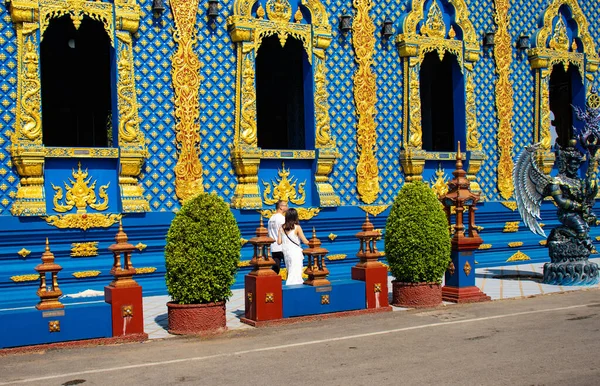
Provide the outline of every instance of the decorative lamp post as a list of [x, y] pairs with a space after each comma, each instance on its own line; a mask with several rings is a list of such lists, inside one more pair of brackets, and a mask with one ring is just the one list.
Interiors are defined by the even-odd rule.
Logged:
[[[108, 286], [105, 286], [105, 302], [111, 304], [112, 318], [112, 330], [113, 336], [131, 335], [134, 334], [147, 338], [147, 334], [144, 333], [144, 325], [142, 299], [142, 287], [132, 278], [136, 271], [132, 264], [131, 257], [132, 253], [135, 248], [132, 244], [128, 243], [128, 238], [123, 229], [122, 223], [120, 220], [118, 232], [115, 237], [116, 243], [108, 247], [108, 248], [114, 255], [113, 266], [110, 272], [115, 278]], [[121, 254], [123, 254], [123, 264], [121, 264]]]
[[[65, 306], [59, 301], [59, 297], [62, 295], [62, 291], [59, 289], [57, 276], [58, 272], [62, 270], [62, 267], [54, 262], [55, 257], [50, 250], [48, 238], [46, 241], [45, 252], [41, 256], [42, 263], [36, 266], [35, 269], [40, 275], [40, 286], [36, 294], [40, 297], [40, 302], [35, 306], [39, 310], [61, 309]], [[46, 279], [46, 274], [50, 272], [50, 283]]]
[[365, 221], [362, 226], [362, 230], [355, 235], [360, 240], [360, 248], [357, 254], [359, 261], [351, 270], [351, 275], [353, 280], [365, 281], [367, 308], [387, 308], [391, 309], [388, 302], [388, 274], [387, 267], [377, 260], [383, 255], [377, 249], [376, 242], [382, 236], [379, 232], [374, 230], [374, 226], [369, 220], [369, 216], [367, 212]]
[[326, 279], [329, 272], [325, 264], [325, 256], [329, 251], [321, 247], [321, 242], [316, 236], [316, 231], [314, 227], [312, 237], [309, 241], [309, 248], [303, 250], [303, 254], [308, 257], [308, 265], [305, 272], [308, 276], [308, 280], [304, 281], [304, 285], [317, 286], [321, 286], [330, 285], [330, 281]]
[[275, 240], [268, 236], [268, 231], [264, 226], [262, 217], [261, 215], [259, 227], [256, 230], [256, 236], [247, 241], [252, 244], [254, 249], [252, 258], [250, 264], [255, 268], [248, 274], [254, 276], [270, 276], [277, 275], [272, 269], [272, 267], [275, 263], [271, 256], [270, 248], [271, 244], [275, 242]]
[[[451, 240], [452, 248], [451, 256], [452, 260], [445, 276], [445, 285], [442, 289], [443, 300], [460, 303], [485, 301], [491, 298], [482, 292], [475, 285], [474, 258], [474, 252], [483, 242], [476, 229], [475, 218], [476, 205], [481, 195], [470, 191], [470, 182], [467, 178], [467, 174], [463, 169], [462, 158], [459, 141], [456, 163], [456, 170], [451, 174], [455, 177], [448, 182], [448, 192], [440, 199], [445, 208], [449, 224], [451, 224], [451, 209], [455, 207], [455, 232]], [[468, 209], [468, 227], [465, 231], [464, 220], [464, 213]]]
[[263, 220], [261, 215], [259, 227], [256, 230], [256, 236], [247, 241], [253, 245], [253, 256], [250, 263], [254, 268], [250, 273], [245, 276], [245, 317], [241, 318], [242, 322], [255, 326], [259, 325], [263, 321], [278, 319], [283, 318], [282, 303], [282, 280], [280, 276], [273, 271], [272, 267], [275, 263], [270, 254], [270, 245], [276, 241], [269, 237], [267, 229], [263, 226]]

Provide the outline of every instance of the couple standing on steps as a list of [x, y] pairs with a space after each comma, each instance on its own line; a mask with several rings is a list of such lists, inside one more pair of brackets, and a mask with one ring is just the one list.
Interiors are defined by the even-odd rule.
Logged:
[[275, 272], [279, 274], [282, 257], [284, 259], [287, 270], [287, 276], [286, 285], [303, 284], [302, 274], [303, 262], [304, 258], [300, 241], [305, 244], [309, 244], [299, 224], [298, 215], [297, 210], [288, 207], [288, 201], [279, 200], [276, 204], [276, 211], [271, 217], [268, 222], [268, 232], [270, 237], [276, 240], [271, 246], [272, 256], [276, 263], [273, 268]]

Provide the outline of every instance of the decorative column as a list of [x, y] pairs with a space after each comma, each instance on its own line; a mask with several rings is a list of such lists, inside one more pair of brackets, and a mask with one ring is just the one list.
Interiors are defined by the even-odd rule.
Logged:
[[[105, 294], [105, 302], [111, 304], [112, 316], [112, 328], [113, 336], [119, 336], [133, 334], [144, 334], [144, 326], [142, 296], [142, 287], [132, 278], [136, 271], [131, 262], [131, 254], [136, 247], [127, 242], [129, 241], [120, 221], [118, 231], [115, 238], [116, 242], [107, 248], [113, 253], [114, 259], [113, 266], [110, 272], [115, 278], [104, 290]], [[123, 264], [121, 264], [121, 254], [123, 254]]]
[[360, 241], [360, 248], [357, 254], [359, 261], [351, 270], [351, 276], [353, 280], [365, 281], [367, 308], [381, 308], [390, 307], [388, 301], [388, 272], [386, 266], [377, 260], [381, 255], [376, 246], [377, 239], [381, 237], [380, 233], [374, 230], [374, 225], [370, 223], [368, 214], [367, 212], [365, 221], [362, 226], [362, 231], [357, 233], [356, 236]]
[[329, 272], [325, 264], [325, 256], [329, 251], [321, 247], [321, 242], [316, 236], [316, 231], [314, 227], [312, 237], [309, 241], [309, 248], [303, 250], [303, 254], [308, 257], [308, 265], [305, 272], [308, 276], [308, 280], [304, 281], [304, 285], [315, 286], [322, 286], [331, 285], [330, 281], [326, 278]]
[[[456, 164], [456, 169], [453, 173], [454, 178], [448, 182], [448, 192], [440, 199], [444, 205], [450, 226], [451, 207], [454, 207], [456, 216], [455, 232], [451, 242], [452, 243], [451, 262], [445, 276], [445, 285], [442, 289], [442, 297], [444, 301], [460, 303], [477, 302], [490, 300], [490, 298], [475, 285], [474, 252], [483, 242], [475, 227], [475, 218], [476, 204], [481, 196], [470, 191], [470, 182], [467, 178], [467, 173], [463, 170], [462, 159], [459, 141]], [[468, 228], [466, 232], [463, 222], [463, 213], [468, 209]]]
[[254, 268], [249, 274], [245, 276], [245, 317], [241, 320], [248, 324], [255, 325], [252, 322], [280, 319], [283, 317], [282, 308], [282, 278], [271, 269], [275, 262], [271, 257], [270, 247], [274, 240], [268, 236], [268, 230], [264, 227], [262, 216], [260, 216], [260, 222], [259, 226], [256, 230], [256, 236], [247, 241], [254, 247], [253, 257], [250, 263]]
[[[39, 310], [63, 309], [64, 305], [59, 301], [59, 297], [62, 295], [62, 291], [59, 289], [57, 276], [58, 272], [62, 270], [62, 267], [54, 262], [54, 256], [50, 249], [48, 239], [46, 239], [46, 247], [41, 259], [42, 263], [36, 266], [35, 269], [40, 275], [40, 286], [36, 294], [40, 297], [40, 302], [35, 306]], [[50, 275], [50, 281], [47, 280], [46, 275], [48, 272]]]

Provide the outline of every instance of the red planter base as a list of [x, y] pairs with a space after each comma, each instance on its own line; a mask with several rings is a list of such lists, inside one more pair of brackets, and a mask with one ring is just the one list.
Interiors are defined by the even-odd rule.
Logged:
[[227, 330], [226, 323], [226, 316], [225, 301], [220, 302], [203, 304], [194, 304], [184, 305], [171, 302], [167, 302], [168, 312], [168, 332], [172, 334], [183, 335], [204, 335], [221, 333]]
[[440, 305], [442, 301], [442, 289], [441, 284], [433, 283], [407, 283], [392, 281], [393, 289], [393, 299], [392, 304], [395, 306], [411, 308], [416, 308], [435, 307]]

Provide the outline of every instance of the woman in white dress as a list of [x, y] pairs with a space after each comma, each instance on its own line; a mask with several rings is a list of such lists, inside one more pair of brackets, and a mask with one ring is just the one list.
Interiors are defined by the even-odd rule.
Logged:
[[279, 229], [277, 242], [281, 245], [287, 270], [287, 276], [286, 285], [303, 284], [302, 273], [304, 256], [302, 252], [301, 241], [305, 244], [309, 244], [299, 224], [297, 211], [291, 208], [286, 211], [284, 225]]

